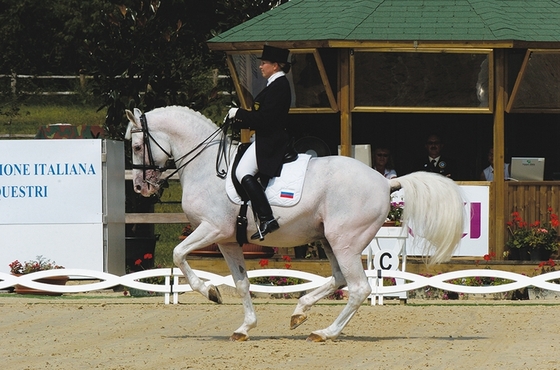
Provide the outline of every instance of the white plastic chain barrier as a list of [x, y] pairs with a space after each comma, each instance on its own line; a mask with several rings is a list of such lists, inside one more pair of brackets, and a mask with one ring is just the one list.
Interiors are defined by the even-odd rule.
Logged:
[[[560, 292], [560, 285], [549, 281], [560, 279], [560, 270], [531, 277], [511, 272], [488, 269], [467, 269], [427, 277], [407, 272], [392, 270], [365, 270], [365, 274], [369, 278], [372, 289], [372, 299], [388, 294], [419, 289], [428, 286], [458, 293], [484, 294], [499, 293], [520, 289], [531, 286], [553, 291]], [[35, 289], [60, 293], [72, 293], [87, 292], [112, 288], [120, 285], [141, 290], [160, 293], [164, 293], [164, 303], [169, 305], [172, 294], [174, 304], [178, 303], [178, 293], [193, 291], [189, 284], [179, 282], [183, 276], [181, 271], [177, 268], [162, 268], [142, 271], [120, 276], [91, 270], [79, 269], [59, 269], [43, 271], [17, 276], [0, 272], [0, 290], [19, 285]], [[286, 269], [260, 269], [248, 271], [249, 278], [273, 276], [278, 277], [296, 278], [306, 281], [301, 284], [281, 286], [255, 285], [251, 283], [250, 290], [254, 292], [276, 294], [300, 292], [311, 290], [327, 283], [330, 278], [296, 270]], [[447, 283], [451, 280], [460, 281], [469, 277], [484, 277], [505, 279], [511, 282], [502, 285], [484, 286], [469, 286]], [[226, 285], [235, 288], [235, 284], [231, 275], [223, 276], [200, 270], [194, 270], [196, 274], [208, 284], [217, 286]], [[55, 285], [43, 283], [35, 280], [56, 276], [68, 276], [73, 279], [88, 280], [96, 280], [96, 282], [73, 285]], [[162, 285], [144, 283], [137, 280], [150, 277], [164, 277], [166, 282]], [[383, 278], [404, 278], [405, 284], [390, 286], [383, 286]]]

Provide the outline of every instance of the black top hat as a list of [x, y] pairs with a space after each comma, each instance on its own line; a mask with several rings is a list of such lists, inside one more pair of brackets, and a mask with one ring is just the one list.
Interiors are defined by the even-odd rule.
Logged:
[[262, 56], [257, 59], [266, 60], [272, 62], [290, 64], [288, 60], [289, 50], [266, 45], [264, 45]]

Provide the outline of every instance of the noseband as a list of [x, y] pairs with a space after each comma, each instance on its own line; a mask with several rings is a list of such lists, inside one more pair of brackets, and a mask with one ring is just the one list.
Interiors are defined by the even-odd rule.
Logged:
[[[132, 165], [132, 169], [138, 169], [143, 171], [143, 181], [148, 184], [157, 187], [167, 187], [167, 180], [196, 158], [212, 141], [220, 132], [224, 133], [220, 142], [220, 149], [216, 161], [216, 166], [217, 176], [221, 178], [225, 178], [227, 171], [218, 168], [223, 159], [227, 167], [228, 165], [228, 158], [225, 152], [226, 133], [229, 126], [229, 122], [227, 122], [194, 148], [184, 155], [175, 160], [172, 155], [165, 150], [155, 139], [149, 131], [146, 117], [144, 113], [140, 116], [141, 130], [132, 130], [131, 133], [136, 133], [141, 132], [143, 136], [143, 143], [145, 152], [147, 151], [149, 163], [147, 165], [143, 159], [142, 164]], [[172, 168], [167, 164], [172, 161], [176, 164], [198, 150], [198, 152], [187, 161], [176, 167], [172, 173], [154, 184], [146, 179], [146, 170], [153, 170], [162, 173]], [[161, 166], [156, 165], [153, 156], [150, 143], [152, 141], [167, 155], [168, 159], [165, 165]]]

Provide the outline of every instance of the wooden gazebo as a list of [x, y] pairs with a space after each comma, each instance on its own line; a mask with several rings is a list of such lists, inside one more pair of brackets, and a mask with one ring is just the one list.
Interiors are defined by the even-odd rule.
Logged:
[[[444, 138], [446, 153], [456, 160], [457, 172], [453, 179], [462, 183], [489, 186], [489, 249], [501, 257], [507, 236], [506, 223], [512, 211], [517, 210], [528, 220], [544, 218], [548, 205], [560, 212], [560, 155], [558, 144], [560, 129], [560, 2], [552, 0], [511, 1], [505, 0], [373, 0], [369, 1], [347, 0], [292, 0], [213, 38], [208, 43], [211, 50], [227, 52], [229, 68], [242, 106], [248, 108], [254, 95], [263, 88], [256, 58], [265, 44], [291, 49], [293, 66], [291, 74], [294, 99], [290, 113], [295, 136], [318, 138], [334, 152], [350, 156], [354, 144], [387, 145], [394, 151], [398, 174], [414, 172], [413, 159], [422, 156], [424, 140], [430, 132], [436, 132]], [[504, 165], [509, 156], [537, 156], [547, 158], [544, 182], [520, 182], [504, 181]], [[494, 147], [494, 182], [478, 182], [488, 149]]]

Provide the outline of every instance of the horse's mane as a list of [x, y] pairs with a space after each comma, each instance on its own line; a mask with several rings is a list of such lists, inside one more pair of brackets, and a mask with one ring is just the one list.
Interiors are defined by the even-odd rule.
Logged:
[[197, 120], [199, 120], [208, 124], [215, 130], [218, 126], [211, 120], [199, 112], [185, 106], [179, 106], [175, 105], [173, 106], [169, 106], [156, 108], [148, 113], [159, 114], [168, 114], [180, 116], [189, 116]]

